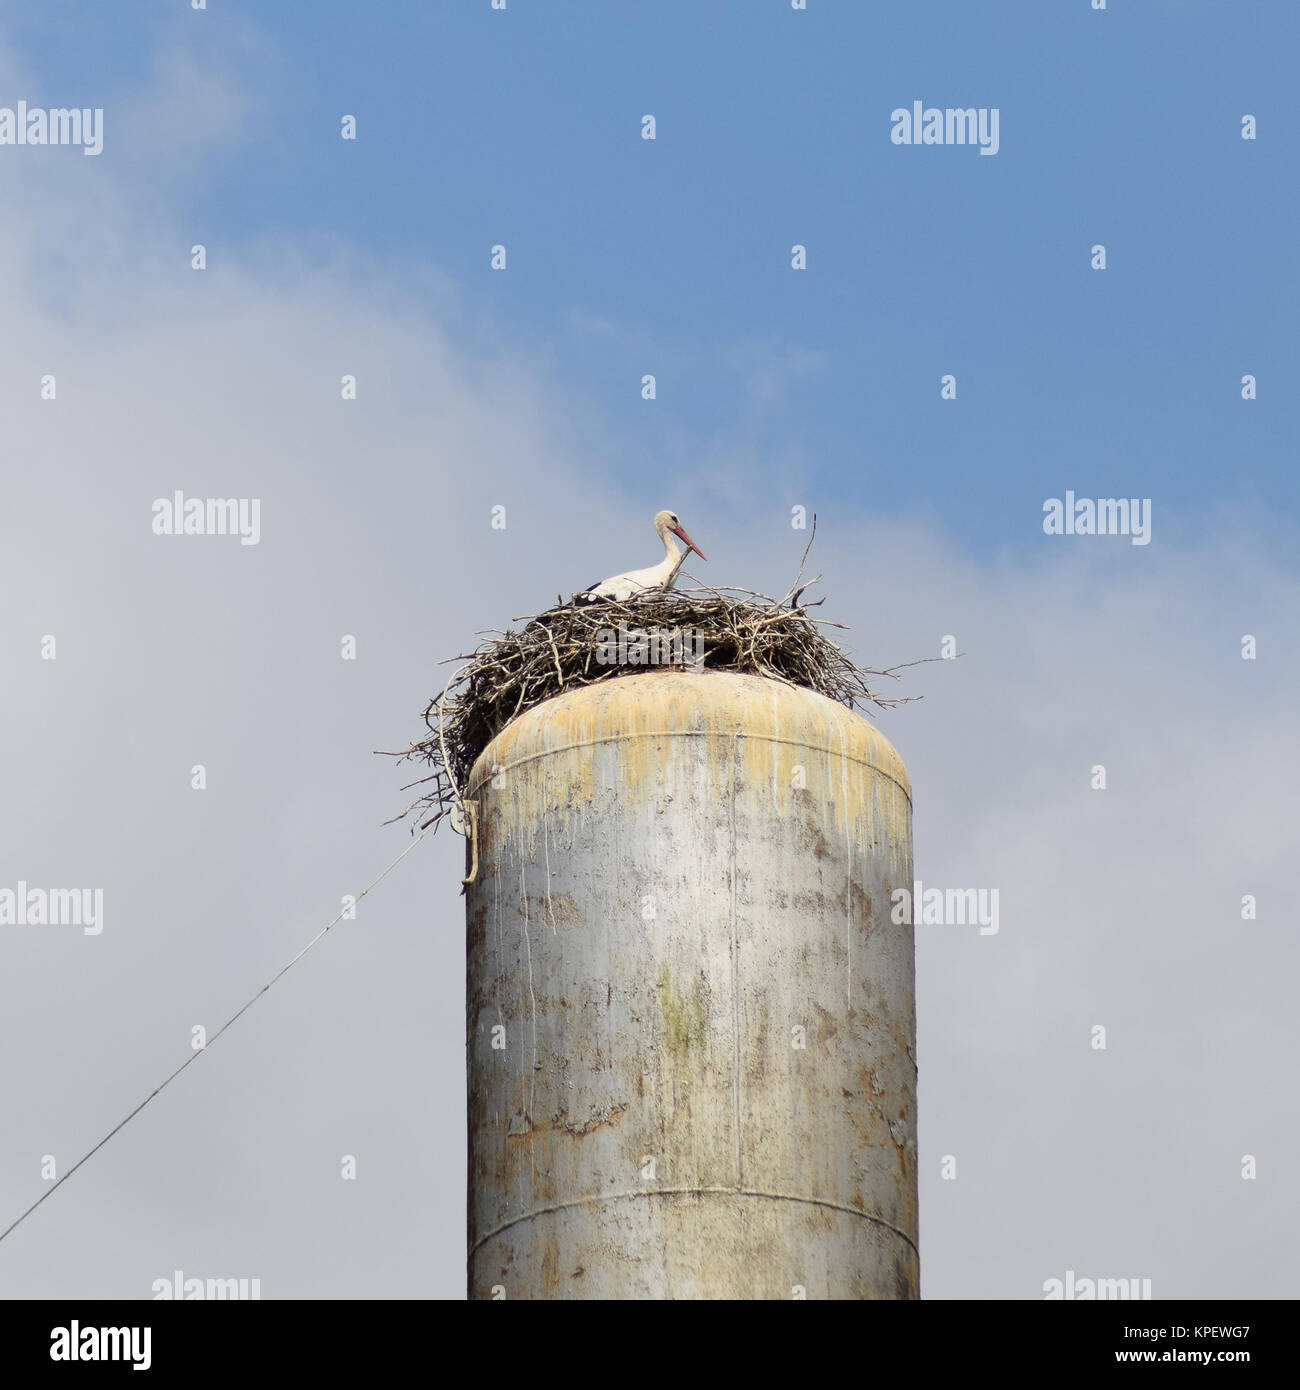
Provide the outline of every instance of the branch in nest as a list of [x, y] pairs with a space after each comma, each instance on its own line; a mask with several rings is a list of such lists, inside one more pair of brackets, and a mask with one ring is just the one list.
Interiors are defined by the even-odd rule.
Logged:
[[447, 660], [463, 664], [423, 712], [428, 734], [403, 750], [385, 755], [425, 762], [432, 770], [403, 789], [433, 783], [393, 819], [401, 819], [417, 811], [421, 830], [447, 816], [468, 784], [473, 763], [492, 738], [522, 712], [563, 692], [644, 670], [644, 666], [602, 662], [610, 638], [619, 632], [687, 633], [702, 644], [704, 669], [753, 674], [817, 692], [852, 708], [890, 708], [920, 697], [884, 698], [873, 689], [878, 679], [898, 680], [898, 671], [934, 657], [880, 669], [859, 666], [820, 629], [844, 625], [809, 615], [823, 600], [806, 601], [804, 595], [822, 576], [803, 582], [802, 574], [816, 531], [816, 517], [794, 583], [781, 599], [741, 587], [714, 588], [706, 585], [639, 595], [635, 600], [577, 606], [558, 603], [553, 609], [515, 619], [524, 626], [505, 632], [487, 629], [475, 650]]

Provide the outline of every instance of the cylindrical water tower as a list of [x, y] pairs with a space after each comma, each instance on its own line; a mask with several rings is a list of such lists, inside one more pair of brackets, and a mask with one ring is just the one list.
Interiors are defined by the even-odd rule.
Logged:
[[467, 894], [469, 1127], [469, 1294], [471, 1298], [913, 1298], [918, 1297], [914, 929], [892, 921], [892, 890], [912, 887], [910, 781], [894, 748], [867, 720], [819, 694], [748, 675], [666, 669], [618, 677], [556, 697], [521, 714], [489, 744], [474, 766], [467, 795], [478, 802], [478, 872]]

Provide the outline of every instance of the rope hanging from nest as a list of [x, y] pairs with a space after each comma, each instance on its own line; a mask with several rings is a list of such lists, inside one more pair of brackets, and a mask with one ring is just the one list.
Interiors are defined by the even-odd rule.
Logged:
[[455, 683], [456, 677], [437, 697], [439, 743], [442, 761], [450, 786], [452, 801], [448, 809], [448, 817], [454, 831], [466, 837], [470, 842], [471, 865], [468, 873], [462, 880], [463, 887], [473, 883], [478, 872], [478, 825], [477, 818], [478, 804], [476, 800], [464, 800], [457, 786], [445, 743], [443, 702], [448, 689]]

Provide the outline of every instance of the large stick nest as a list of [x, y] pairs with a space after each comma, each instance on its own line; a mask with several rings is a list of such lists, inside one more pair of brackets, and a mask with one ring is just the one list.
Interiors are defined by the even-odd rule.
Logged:
[[[822, 601], [806, 602], [798, 578], [795, 587], [780, 600], [750, 590], [698, 588], [641, 595], [629, 601], [558, 606], [543, 613], [515, 619], [522, 627], [478, 634], [486, 639], [472, 652], [448, 660], [465, 664], [423, 712], [428, 733], [409, 747], [388, 755], [425, 763], [430, 770], [403, 789], [423, 789], [393, 821], [414, 815], [415, 828], [422, 831], [452, 813], [467, 788], [471, 766], [493, 737], [521, 713], [566, 691], [646, 670], [637, 635], [655, 634], [661, 663], [668, 655], [696, 669], [747, 673], [810, 689], [852, 708], [894, 706], [914, 697], [882, 698], [873, 687], [913, 662], [878, 670], [857, 665], [822, 629], [844, 627], [809, 615]], [[622, 631], [626, 635], [623, 653], [613, 648]], [[674, 649], [670, 637], [680, 631], [684, 639]]]

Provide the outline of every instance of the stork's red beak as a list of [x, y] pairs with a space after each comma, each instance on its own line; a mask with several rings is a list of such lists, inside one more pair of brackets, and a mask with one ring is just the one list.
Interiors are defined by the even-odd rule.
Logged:
[[698, 554], [702, 560], [708, 560], [704, 554], [681, 527], [674, 528], [674, 534], [684, 541], [688, 548]]

